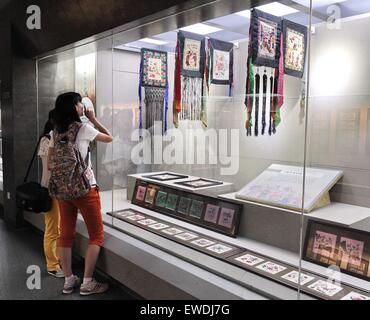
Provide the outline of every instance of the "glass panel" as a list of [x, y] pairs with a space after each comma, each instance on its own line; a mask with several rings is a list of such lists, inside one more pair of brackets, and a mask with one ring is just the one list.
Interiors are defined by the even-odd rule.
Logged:
[[[250, 267], [255, 272], [289, 286], [289, 299], [297, 299], [299, 286], [294, 281], [300, 266], [303, 180], [306, 116], [306, 89], [307, 77], [305, 72], [299, 76], [284, 75], [284, 89], [281, 93], [285, 98], [280, 110], [280, 121], [274, 134], [270, 99], [279, 97], [275, 69], [255, 62], [253, 80], [260, 86], [251, 93], [246, 92], [249, 41], [250, 13], [243, 11], [222, 16], [215, 16], [210, 20], [196, 21], [214, 29], [205, 34], [207, 41], [211, 38], [231, 43], [233, 50], [233, 83], [231, 93], [229, 85], [209, 83], [208, 95], [203, 87], [200, 92], [202, 104], [190, 115], [183, 105], [177, 120], [174, 110], [176, 67], [176, 48], [178, 37], [178, 27], [188, 27], [177, 22], [188, 21], [180, 16], [165, 19], [115, 35], [113, 42], [113, 127], [114, 139], [110, 174], [114, 175], [114, 210], [136, 207], [131, 204], [131, 193], [125, 198], [125, 189], [134, 190], [126, 174], [166, 171], [231, 183], [231, 189], [214, 189], [212, 196], [218, 198], [227, 197], [242, 205], [243, 211], [235, 243], [245, 250], [264, 257], [258, 268]], [[162, 137], [161, 130], [153, 135], [153, 129], [142, 131], [144, 139], [139, 141], [140, 107], [138, 89], [140, 81], [141, 48], [165, 51], [168, 57], [168, 95], [167, 132]], [[275, 16], [275, 19], [286, 18], [304, 27], [309, 27], [309, 10], [302, 6], [290, 6], [258, 8]], [[143, 130], [148, 120], [146, 113], [155, 107], [146, 100], [147, 88], [141, 88]], [[147, 163], [135, 164], [133, 155], [143, 158], [143, 153], [136, 154], [134, 149], [146, 142], [149, 146], [144, 151], [150, 155]], [[251, 135], [246, 134], [247, 115], [245, 102], [247, 97], [251, 97], [252, 105]], [[253, 188], [244, 188], [257, 178], [264, 179], [259, 191], [253, 194]], [[267, 31], [261, 45], [264, 50], [276, 50], [276, 45], [269, 43]], [[305, 44], [305, 54], [294, 59], [296, 52], [292, 53], [291, 64], [300, 64], [310, 48]], [[185, 94], [196, 96], [196, 91], [188, 92], [183, 82], [182, 100], [190, 97]], [[159, 219], [167, 219], [156, 208], [149, 212]], [[113, 221], [118, 228], [125, 228], [118, 219]], [[191, 31], [199, 33], [202, 29], [198, 26]], [[299, 298], [308, 299], [308, 294], [304, 293]], [[300, 45], [304, 38], [294, 40]], [[144, 132], [148, 132], [150, 138], [145, 138]], [[263, 264], [269, 261], [279, 265]], [[263, 119], [266, 124], [262, 135]], [[207, 117], [200, 118], [202, 111]], [[165, 104], [161, 110], [165, 113]]]
[[3, 168], [2, 151], [2, 137], [1, 120], [1, 100], [0, 103], [0, 199], [2, 203], [3, 201]]
[[[365, 299], [370, 297], [369, 286], [370, 273], [369, 264], [370, 237], [368, 223], [370, 216], [370, 204], [368, 195], [369, 181], [369, 125], [370, 89], [369, 76], [370, 66], [368, 57], [370, 48], [370, 2], [353, 0], [341, 1], [325, 1], [313, 0], [313, 31], [311, 46], [308, 121], [306, 166], [341, 171], [342, 178], [330, 191], [330, 204], [306, 216], [304, 230], [307, 247], [302, 253], [302, 266], [323, 276], [324, 282], [312, 284], [311, 289], [322, 293], [325, 299]], [[322, 23], [316, 23], [316, 15], [323, 15], [328, 18]]]
[[[112, 130], [112, 119], [111, 115], [112, 105], [112, 62], [112, 37], [107, 38], [82, 46], [43, 58], [37, 61], [37, 67], [38, 75], [37, 79], [38, 101], [38, 128], [40, 135], [43, 134], [45, 124], [48, 118], [48, 112], [54, 108], [56, 97], [62, 93], [72, 91], [80, 93], [83, 98], [83, 102], [87, 108], [93, 109], [99, 121], [110, 130]], [[111, 211], [113, 198], [112, 195], [113, 183], [112, 176], [107, 175], [105, 162], [107, 145], [99, 142], [94, 142], [90, 145], [91, 153], [91, 160], [94, 172], [97, 182], [101, 189], [101, 194], [102, 208], [103, 212]], [[104, 221], [110, 224], [112, 218], [109, 216], [104, 215]], [[39, 177], [41, 180], [42, 169], [42, 165], [39, 161]], [[81, 118], [82, 122], [89, 122], [85, 116]], [[110, 83], [106, 81], [110, 79]]]
[[[198, 198], [191, 207], [188, 221], [172, 215], [173, 221], [192, 232], [202, 197], [209, 196], [214, 201], [228, 201], [242, 205], [241, 224], [234, 240], [204, 228], [195, 230], [238, 247], [226, 261], [290, 288], [279, 292], [266, 292], [269, 296], [291, 299], [325, 299], [362, 298], [366, 296], [370, 274], [369, 211], [370, 102], [369, 67], [369, 5], [363, 1], [349, 0], [345, 1], [313, 0], [311, 9], [309, 0], [295, 0], [257, 8], [259, 13], [252, 16], [258, 32], [250, 36], [251, 13], [243, 2], [238, 2], [238, 13], [234, 9], [210, 10], [205, 19], [201, 19], [201, 7], [143, 25], [87, 45], [46, 57], [37, 61], [38, 117], [40, 134], [58, 95], [67, 91], [77, 91], [89, 97], [99, 121], [113, 133], [114, 141], [110, 144], [95, 143], [92, 147], [93, 167], [100, 187], [104, 220], [122, 229], [122, 223], [105, 213], [130, 208], [137, 208], [131, 201], [135, 183], [133, 174], [167, 171], [225, 183], [206, 189], [195, 189], [188, 193]], [[206, 76], [198, 79], [183, 70], [193, 71], [198, 61], [194, 41], [183, 42], [185, 59], [177, 60], [178, 28], [191, 27], [191, 33], [203, 33], [207, 44]], [[139, 71], [150, 66], [153, 79], [160, 82], [163, 60], [147, 58], [147, 65], [141, 65], [141, 48], [167, 52], [168, 90], [147, 90]], [[212, 81], [227, 76], [226, 70], [230, 57], [211, 45], [210, 38], [225, 42], [233, 48], [232, 87]], [[273, 69], [269, 66], [280, 43], [273, 40], [282, 17], [283, 57]], [[167, 119], [167, 131], [162, 135], [163, 124], [149, 128], [154, 117]], [[147, 214], [169, 223], [166, 215], [155, 207]], [[247, 264], [249, 258], [240, 259], [240, 252], [256, 255], [255, 265]], [[175, 92], [181, 94], [179, 114], [174, 113]], [[279, 82], [277, 69], [284, 63], [284, 80]], [[171, 201], [163, 202], [168, 214], [172, 207]], [[206, 216], [210, 225], [214, 219], [209, 211]], [[183, 22], [203, 23], [195, 28]], [[307, 44], [302, 35], [302, 30], [307, 30]], [[247, 67], [254, 48], [252, 66]], [[301, 284], [297, 285], [297, 271], [301, 276]], [[150, 193], [143, 201], [154, 200]], [[249, 98], [251, 110], [245, 109]], [[197, 106], [191, 110], [189, 100]], [[226, 248], [216, 247], [212, 253]], [[302, 47], [306, 49], [304, 54], [299, 54]], [[227, 219], [220, 224], [228, 226]], [[188, 240], [182, 236], [182, 245]], [[304, 59], [303, 75], [300, 71]]]

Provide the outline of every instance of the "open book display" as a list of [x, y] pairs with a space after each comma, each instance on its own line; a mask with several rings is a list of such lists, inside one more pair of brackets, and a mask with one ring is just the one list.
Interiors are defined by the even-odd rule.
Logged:
[[[244, 187], [240, 191], [236, 193], [236, 198], [285, 208], [300, 211], [302, 207], [303, 177], [303, 167], [273, 164], [258, 176]], [[305, 179], [304, 211], [309, 212], [316, 208], [330, 204], [329, 191], [338, 181], [343, 175], [342, 171], [313, 168], [306, 168]]]

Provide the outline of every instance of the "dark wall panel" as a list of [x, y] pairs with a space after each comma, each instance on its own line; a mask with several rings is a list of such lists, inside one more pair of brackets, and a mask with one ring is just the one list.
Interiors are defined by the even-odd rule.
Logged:
[[[159, 1], [145, 0], [62, 0], [17, 0], [12, 2], [12, 21], [15, 33], [19, 42], [23, 47], [23, 51], [30, 57], [35, 56], [97, 34], [145, 17], [171, 7], [177, 7], [176, 11], [206, 3], [211, 2], [211, 0], [197, 0], [193, 1], [173, 0], [163, 0]], [[41, 10], [41, 30], [30, 30], [26, 28], [27, 12], [27, 7], [31, 5], [38, 5]]]

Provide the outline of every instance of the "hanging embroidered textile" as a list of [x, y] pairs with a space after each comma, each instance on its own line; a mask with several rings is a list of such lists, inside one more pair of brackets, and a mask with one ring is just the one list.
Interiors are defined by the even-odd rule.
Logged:
[[[245, 102], [247, 114], [246, 125], [245, 125], [247, 135], [252, 135], [252, 126], [254, 126], [254, 133], [257, 137], [260, 127], [262, 136], [266, 132], [267, 118], [269, 116], [269, 134], [275, 133], [277, 125], [280, 123], [280, 109], [284, 102], [283, 97], [284, 66], [283, 57], [283, 39], [281, 35], [281, 19], [270, 14], [254, 9], [251, 10], [251, 21], [249, 33], [249, 39], [247, 67], [246, 97]], [[265, 67], [263, 72], [256, 68], [261, 66]], [[253, 107], [254, 109], [254, 125], [253, 122]]]
[[140, 78], [139, 89], [140, 111], [140, 129], [143, 129], [143, 114], [144, 112], [142, 102], [142, 87], [144, 87], [145, 96], [144, 100], [145, 106], [145, 129], [151, 129], [154, 125], [154, 121], [162, 121], [162, 134], [166, 132], [167, 128], [168, 95], [168, 71], [167, 52], [142, 48], [141, 51]]
[[214, 39], [209, 39], [208, 43], [209, 51], [208, 61], [210, 73], [210, 83], [213, 84], [229, 85], [231, 87], [233, 83], [233, 44], [231, 43], [218, 40]]
[[307, 41], [307, 27], [285, 19], [283, 20], [284, 56], [284, 68], [285, 74], [300, 78], [302, 78], [304, 73], [306, 53]]
[[177, 127], [179, 120], [201, 120], [202, 110], [202, 97], [203, 81], [205, 57], [205, 37], [190, 33], [189, 32], [179, 31], [176, 50], [175, 82], [174, 105], [174, 123]]
[[229, 85], [229, 96], [233, 95], [232, 94], [233, 80], [233, 49], [234, 45], [231, 43], [223, 41], [210, 38], [206, 43], [207, 44], [206, 49], [206, 58], [204, 75], [204, 79], [202, 117], [202, 121], [205, 126], [207, 126], [207, 110], [206, 110], [209, 93], [209, 89], [211, 84], [225, 85]]

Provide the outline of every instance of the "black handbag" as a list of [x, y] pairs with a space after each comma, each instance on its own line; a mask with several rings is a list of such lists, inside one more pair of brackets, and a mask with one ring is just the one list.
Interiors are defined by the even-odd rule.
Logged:
[[28, 168], [23, 184], [19, 185], [16, 189], [16, 206], [20, 209], [36, 213], [47, 212], [51, 210], [52, 206], [52, 199], [47, 188], [41, 186], [41, 184], [37, 182], [27, 182], [28, 177], [33, 163], [37, 153], [38, 148], [40, 144], [42, 137], [40, 137], [36, 147], [31, 161]]

